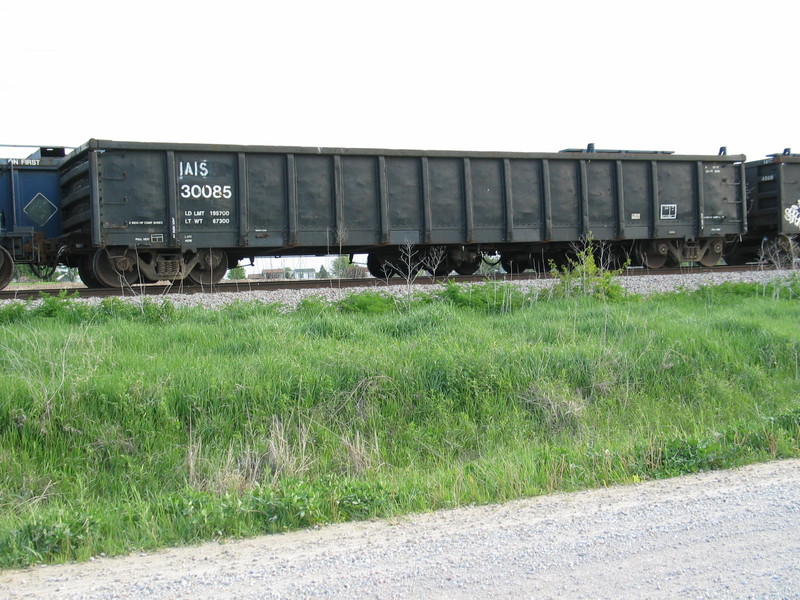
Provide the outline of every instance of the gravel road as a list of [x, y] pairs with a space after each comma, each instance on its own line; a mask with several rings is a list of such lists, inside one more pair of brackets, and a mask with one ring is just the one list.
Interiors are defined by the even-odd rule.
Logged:
[[418, 599], [553, 598], [800, 598], [800, 460], [788, 460], [641, 484], [536, 498], [499, 505], [458, 509], [381, 521], [348, 524], [236, 542], [216, 543], [85, 563], [0, 572], [0, 597], [50, 599], [188, 599], [411, 598]]

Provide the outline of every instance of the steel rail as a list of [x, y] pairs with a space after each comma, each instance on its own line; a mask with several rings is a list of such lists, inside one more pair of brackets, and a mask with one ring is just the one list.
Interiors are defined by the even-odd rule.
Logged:
[[[312, 289], [341, 289], [365, 287], [383, 287], [407, 285], [428, 285], [447, 282], [472, 283], [489, 281], [510, 282], [550, 279], [554, 277], [551, 273], [524, 272], [520, 274], [501, 273], [489, 275], [455, 275], [444, 277], [420, 276], [412, 278], [393, 277], [387, 280], [369, 277], [354, 279], [333, 279], [254, 281], [236, 281], [204, 286], [181, 281], [170, 284], [136, 284], [118, 288], [54, 287], [33, 284], [25, 287], [13, 286], [0, 292], [0, 300], [26, 300], [66, 293], [79, 298], [141, 296], [160, 297], [174, 294], [233, 293], [259, 291], [297, 290]], [[711, 267], [684, 267], [652, 270], [639, 267], [628, 268], [620, 274], [627, 277], [651, 275], [676, 275], [763, 271], [763, 265], [736, 265]]]

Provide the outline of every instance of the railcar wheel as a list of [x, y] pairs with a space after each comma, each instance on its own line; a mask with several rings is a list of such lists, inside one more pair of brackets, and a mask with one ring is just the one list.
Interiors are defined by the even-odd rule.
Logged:
[[403, 246], [386, 257], [387, 268], [391, 274], [402, 278], [408, 280], [415, 278], [423, 267], [425, 256], [420, 250], [413, 246]]
[[481, 255], [477, 255], [476, 259], [472, 261], [466, 262], [461, 263], [460, 265], [456, 266], [454, 270], [460, 275], [472, 275], [477, 272], [480, 268], [482, 261]]
[[453, 271], [454, 262], [447, 248], [442, 246], [433, 246], [422, 252], [414, 253], [413, 260], [419, 262], [419, 266], [430, 275], [434, 277], [445, 277]]
[[95, 278], [101, 286], [112, 288], [121, 288], [132, 285], [138, 282], [138, 273], [136, 256], [130, 250], [101, 248], [94, 255], [92, 259], [92, 272]]
[[419, 265], [412, 264], [408, 264], [408, 261], [404, 260], [399, 260], [397, 264], [393, 263], [389, 265], [390, 272], [394, 275], [406, 279], [411, 279], [416, 277], [420, 270]]
[[710, 242], [709, 246], [705, 253], [698, 262], [703, 266], [708, 267], [712, 267], [718, 264], [722, 257], [723, 249], [723, 241], [715, 240]]
[[431, 266], [427, 265], [423, 267], [427, 273], [434, 277], [445, 277], [453, 271], [452, 263], [448, 257], [445, 257], [435, 265]]
[[665, 266], [669, 257], [667, 244], [663, 242], [657, 242], [639, 246], [638, 253], [642, 265], [650, 269], [659, 269]]
[[475, 274], [479, 269], [481, 265], [468, 264], [458, 266], [454, 269], [457, 274], [467, 276]]
[[664, 255], [655, 254], [651, 252], [644, 251], [639, 255], [643, 266], [650, 269], [659, 269], [665, 266], [668, 257]]
[[12, 256], [4, 247], [0, 246], [0, 289], [5, 288], [10, 282], [13, 277], [14, 271], [14, 262]]
[[211, 285], [219, 283], [227, 272], [228, 260], [223, 250], [213, 249], [201, 251], [201, 259], [188, 275], [188, 278], [193, 282], [200, 285]]
[[370, 275], [378, 279], [384, 279], [390, 276], [386, 269], [386, 266], [383, 257], [375, 253], [369, 253], [367, 259], [367, 269]]
[[86, 287], [91, 288], [95, 288], [104, 287], [96, 277], [95, 277], [92, 265], [93, 260], [93, 256], [88, 255], [80, 258], [77, 263], [77, 266], [79, 277]]

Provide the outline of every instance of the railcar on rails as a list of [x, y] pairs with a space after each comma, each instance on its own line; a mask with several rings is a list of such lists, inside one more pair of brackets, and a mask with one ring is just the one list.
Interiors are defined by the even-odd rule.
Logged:
[[25, 159], [0, 159], [0, 290], [12, 280], [15, 263], [31, 265], [35, 273], [46, 277], [59, 260], [59, 239], [62, 235], [58, 170], [63, 162], [66, 153], [64, 148], [40, 148]]
[[748, 203], [748, 232], [729, 249], [728, 260], [736, 264], [758, 260], [771, 263], [779, 267], [788, 268], [796, 266], [800, 257], [800, 155], [793, 154], [788, 147], [783, 153], [772, 155], [768, 158], [745, 163]]
[[[87, 286], [123, 287], [136, 282], [185, 280], [202, 285], [216, 284], [238, 261], [263, 256], [366, 254], [369, 273], [380, 278], [426, 270], [432, 274], [474, 274], [485, 257], [498, 255], [506, 271], [542, 270], [563, 262], [578, 241], [591, 238], [601, 243], [610, 255], [653, 269], [689, 261], [713, 266], [727, 253], [745, 257], [750, 246], [744, 155], [677, 155], [669, 152], [580, 149], [551, 153], [457, 152], [134, 143], [92, 140], [68, 154], [59, 148], [42, 149], [27, 159], [0, 159], [0, 288], [10, 282], [14, 263], [29, 264], [40, 271], [60, 264], [77, 268]], [[772, 210], [762, 201], [758, 223], [792, 237], [798, 226], [777, 222], [790, 207], [791, 189], [786, 185]]]

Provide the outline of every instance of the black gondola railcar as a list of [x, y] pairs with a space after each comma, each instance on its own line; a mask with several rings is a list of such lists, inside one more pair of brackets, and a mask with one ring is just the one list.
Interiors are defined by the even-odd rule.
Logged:
[[418, 264], [433, 272], [475, 272], [484, 254], [499, 252], [507, 271], [541, 267], [586, 235], [609, 244], [611, 248], [634, 254], [646, 266], [654, 268], [687, 260], [716, 265], [726, 240], [745, 233], [743, 156], [685, 156], [657, 152], [569, 151], [557, 153], [501, 153], [147, 144], [92, 140], [64, 161], [61, 178], [64, 241], [86, 279], [108, 285], [144, 280], [187, 278], [198, 283], [214, 283], [238, 260], [253, 256], [368, 253], [368, 267], [373, 276], [384, 277], [411, 268], [402, 257], [403, 248], [412, 247]]

